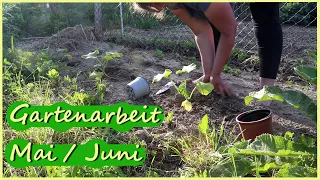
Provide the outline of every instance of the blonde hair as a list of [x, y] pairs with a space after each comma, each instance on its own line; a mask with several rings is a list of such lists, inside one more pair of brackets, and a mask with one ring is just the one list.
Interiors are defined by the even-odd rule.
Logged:
[[150, 5], [150, 3], [133, 3], [133, 4], [132, 8], [133, 6], [134, 11], [144, 15], [147, 14], [148, 14], [157, 18], [158, 19], [163, 19], [164, 17], [164, 10], [160, 10], [160, 11]]

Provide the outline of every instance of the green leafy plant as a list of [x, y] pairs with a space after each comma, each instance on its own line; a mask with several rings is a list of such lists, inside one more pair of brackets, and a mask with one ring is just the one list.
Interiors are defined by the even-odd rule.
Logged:
[[68, 61], [69, 60], [72, 60], [73, 57], [71, 56], [73, 55], [67, 54], [63, 57], [66, 57]]
[[183, 43], [182, 47], [187, 48], [197, 47], [196, 43], [193, 41], [187, 41]]
[[241, 70], [238, 68], [232, 71], [232, 75], [237, 76], [239, 76], [241, 74]]
[[[95, 50], [94, 52], [91, 52], [85, 55], [81, 56], [84, 59], [93, 59], [97, 60], [99, 64], [96, 66], [95, 67], [100, 71], [93, 71], [96, 72], [103, 72], [104, 75], [106, 75], [105, 70], [106, 69], [109, 62], [115, 58], [119, 58], [123, 56], [123, 54], [122, 53], [112, 52], [106, 52], [104, 56], [101, 58], [98, 57], [99, 53], [100, 54], [99, 50]], [[101, 73], [96, 73], [92, 75], [96, 77], [97, 76], [101, 76]]]
[[277, 177], [316, 177], [317, 173], [316, 174], [317, 151], [315, 139], [311, 138], [307, 138], [303, 135], [297, 138], [293, 138], [293, 133], [288, 132], [283, 136], [279, 136], [268, 134], [264, 134], [259, 136], [253, 141], [242, 141], [237, 143], [232, 147], [228, 149], [228, 153], [238, 158], [249, 157], [247, 162], [251, 168], [251, 172], [268, 173], [271, 169], [278, 171], [275, 175]]
[[82, 92], [75, 92], [71, 95], [72, 94], [66, 94], [66, 98], [65, 99], [68, 103], [78, 105], [90, 105], [91, 103], [90, 99], [90, 95], [86, 93]]
[[[286, 104], [288, 104], [292, 107], [301, 111], [310, 119], [316, 123], [317, 121], [317, 106], [313, 101], [313, 100], [303, 93], [298, 91], [292, 90], [282, 90], [280, 87], [276, 86], [265, 86], [264, 88], [259, 91], [255, 92], [251, 92], [248, 96], [246, 96], [244, 100], [246, 105], [248, 105], [252, 100], [256, 99], [260, 102], [273, 100], [282, 102]], [[294, 68], [294, 69], [297, 74], [308, 82], [314, 85], [316, 85], [317, 79], [317, 69], [312, 67], [304, 66], [306, 65], [301, 65]], [[316, 58], [316, 56], [313, 57]]]
[[165, 117], [165, 122], [167, 122], [169, 126], [173, 124], [174, 120], [173, 115], [175, 113], [171, 112], [168, 112], [166, 119]]
[[62, 83], [62, 84], [64, 87], [68, 87], [68, 89], [72, 91], [76, 91], [78, 88], [77, 82], [77, 78], [72, 78], [72, 80], [69, 76], [69, 75], [65, 76], [64, 77]]
[[[205, 83], [198, 81], [197, 81], [196, 85], [191, 92], [191, 93], [188, 92], [187, 87], [187, 80], [182, 80], [179, 86], [175, 85], [177, 84], [171, 79], [171, 75], [172, 71], [170, 69], [166, 69], [163, 74], [158, 74], [155, 76], [154, 77], [152, 83], [158, 82], [162, 79], [165, 78], [170, 80], [173, 84], [173, 85], [179, 94], [183, 96], [185, 99], [186, 100], [181, 103], [181, 106], [185, 108], [185, 110], [190, 111], [192, 110], [192, 105], [190, 101], [195, 90], [197, 89], [199, 93], [206, 96], [211, 93], [214, 87], [213, 86], [211, 83]], [[196, 65], [193, 63], [187, 66], [183, 66], [183, 68], [177, 71], [176, 72], [177, 75], [187, 73], [189, 73], [195, 69], [196, 69]]]
[[244, 51], [240, 49], [233, 49], [231, 53], [231, 56], [236, 58], [238, 61], [242, 62], [249, 58], [251, 56]]
[[225, 65], [223, 71], [227, 73], [231, 71], [231, 67], [229, 65]]
[[163, 51], [162, 51], [158, 49], [157, 49], [154, 54], [155, 54], [156, 57], [163, 57], [164, 55]]
[[[225, 131], [225, 122], [223, 119], [222, 122], [218, 120], [220, 125], [216, 127], [214, 122], [209, 120], [208, 115], [204, 115], [201, 120], [198, 126], [198, 134], [187, 135], [183, 137], [177, 139], [177, 143], [170, 148], [180, 157], [184, 163], [184, 165], [180, 173], [182, 177], [207, 177], [214, 176], [210, 170], [214, 168], [219, 165], [224, 163], [231, 158], [222, 151], [226, 144], [231, 145], [235, 142], [237, 138], [233, 137], [229, 131]], [[234, 129], [230, 131], [234, 133]]]
[[313, 67], [302, 65], [295, 67], [294, 70], [296, 73], [297, 74], [302, 78], [313, 85], [317, 86], [317, 69]]
[[196, 177], [237, 177], [254, 176], [258, 177], [262, 176], [289, 177], [317, 177], [317, 147], [315, 138], [306, 137], [302, 134], [301, 136], [293, 136], [294, 134], [290, 132], [286, 132], [283, 136], [267, 134], [263, 134], [255, 138], [255, 140], [243, 140], [238, 141], [235, 137], [228, 137], [229, 132], [225, 133], [224, 120], [218, 128], [209, 122], [208, 115], [204, 115], [199, 125], [199, 136], [189, 136], [178, 139], [178, 145], [172, 148], [182, 159], [185, 163], [181, 173], [185, 176]]
[[104, 98], [105, 93], [107, 89], [105, 84], [101, 83], [97, 83], [97, 95], [99, 100], [99, 104], [101, 104]]
[[53, 85], [57, 85], [58, 84], [60, 79], [59, 74], [59, 73], [56, 69], [53, 69], [49, 70], [47, 74]]
[[257, 98], [258, 102], [260, 102], [273, 100], [282, 102], [283, 103], [288, 104], [292, 107], [301, 111], [310, 119], [315, 122], [317, 122], [317, 106], [308, 96], [301, 92], [292, 90], [288, 90], [284, 91], [280, 87], [276, 86], [265, 86], [264, 88], [259, 91], [255, 92], [251, 92], [248, 96], [245, 97], [245, 104], [247, 105], [252, 101]]

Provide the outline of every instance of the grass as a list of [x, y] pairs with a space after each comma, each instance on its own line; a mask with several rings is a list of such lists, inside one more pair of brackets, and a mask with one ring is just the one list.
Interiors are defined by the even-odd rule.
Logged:
[[[96, 86], [93, 91], [85, 91], [83, 87], [76, 77], [67, 76], [61, 77], [59, 72], [59, 68], [55, 69], [48, 68], [41, 71], [29, 71], [34, 68], [26, 57], [42, 57], [37, 54], [35, 55], [29, 52], [17, 51], [12, 50], [10, 57], [4, 61], [4, 117], [7, 108], [14, 102], [18, 100], [25, 101], [34, 105], [50, 105], [63, 100], [71, 105], [89, 105], [100, 104], [104, 97], [107, 87], [107, 83], [102, 78], [91, 85]], [[40, 144], [45, 144], [49, 143], [58, 144], [69, 144], [74, 143], [78, 144], [85, 143], [91, 139], [95, 138], [102, 139], [111, 144], [138, 144], [146, 147], [146, 143], [142, 140], [132, 133], [119, 133], [111, 129], [103, 128], [73, 128], [65, 132], [57, 132], [50, 128], [31, 128], [25, 131], [17, 131], [10, 128], [5, 119], [3, 125], [3, 138], [5, 147], [11, 140], [19, 138], [26, 139], [33, 143]], [[7, 177], [118, 177], [141, 176], [153, 177], [165, 172], [159, 168], [155, 168], [155, 159], [159, 154], [153, 154], [153, 150], [148, 150], [148, 158], [145, 165], [138, 167], [105, 167], [96, 169], [89, 167], [29, 167], [18, 169], [11, 166], [4, 159], [4, 176]], [[47, 59], [42, 59], [43, 64], [51, 62], [51, 57], [47, 55]], [[17, 63], [13, 63], [14, 59], [22, 60]], [[58, 60], [55, 67], [61, 67]], [[33, 59], [33, 61], [40, 61], [40, 59]]]
[[215, 167], [219, 164], [227, 160], [223, 155], [221, 151], [222, 147], [226, 145], [232, 145], [235, 141], [237, 139], [234, 135], [235, 125], [230, 133], [225, 131], [225, 121], [220, 119], [216, 121], [222, 121], [220, 125], [216, 127], [215, 122], [208, 123], [208, 117], [204, 116], [199, 126], [199, 133], [196, 135], [189, 135], [178, 139], [175, 145], [171, 147], [177, 155], [179, 155], [184, 163], [184, 165], [179, 174], [184, 177], [192, 177], [203, 176], [205, 172], [207, 172]]

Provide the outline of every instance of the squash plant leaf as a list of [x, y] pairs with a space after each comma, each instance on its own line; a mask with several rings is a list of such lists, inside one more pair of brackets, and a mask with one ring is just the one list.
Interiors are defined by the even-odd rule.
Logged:
[[205, 83], [198, 81], [197, 80], [196, 87], [200, 94], [207, 96], [207, 95], [211, 93], [214, 88], [212, 84], [210, 83]]
[[317, 85], [317, 69], [315, 68], [303, 65], [299, 66], [298, 66], [294, 68], [294, 70], [296, 73], [297, 74], [308, 82], [314, 85]]
[[279, 101], [288, 104], [294, 108], [301, 111], [302, 112], [310, 119], [316, 123], [317, 121], [317, 105], [306, 95], [301, 92], [296, 91], [292, 90], [283, 91], [277, 86], [264, 86], [264, 88], [257, 92], [251, 92], [244, 100], [246, 105], [248, 105], [253, 99], [257, 99], [259, 102], [271, 100]]
[[185, 98], [186, 99], [188, 99], [188, 95], [189, 97], [187, 90], [187, 83], [188, 82], [184, 81], [178, 86], [178, 90], [179, 94], [183, 95]]
[[218, 164], [211, 169], [210, 170], [208, 174], [211, 176], [209, 177], [235, 177], [235, 176], [239, 177], [243, 177], [247, 175], [251, 172], [254, 167], [252, 164], [252, 160], [249, 160], [251, 159], [245, 157], [241, 157], [241, 160], [240, 158], [235, 160], [236, 170], [232, 161], [230, 160], [226, 161], [228, 162], [223, 162]]
[[105, 73], [101, 72], [93, 71], [89, 76], [90, 78], [97, 79], [101, 79], [104, 74]]
[[109, 55], [104, 55], [106, 56], [102, 57], [108, 61], [112, 60], [113, 58], [113, 57]]
[[176, 71], [176, 74], [189, 73], [195, 69], [196, 69], [196, 64], [193, 63], [187, 66], [183, 66], [182, 70], [180, 70]]
[[113, 57], [119, 58], [123, 56], [123, 54], [122, 53], [118, 53], [116, 52], [112, 54], [112, 58]]
[[278, 177], [317, 177], [317, 169], [315, 168], [299, 166], [292, 166], [292, 165], [285, 168], [279, 170], [275, 176]]
[[165, 73], [159, 74], [158, 74], [155, 76], [154, 77], [152, 83], [157, 82], [158, 82], [163, 78], [169, 78], [171, 73], [173, 72], [169, 69], [167, 69], [163, 72]]
[[82, 55], [81, 58], [86, 59], [96, 59], [98, 54], [99, 54], [99, 50], [95, 50], [94, 52], [89, 53], [86, 55]]
[[237, 154], [254, 155], [266, 155], [270, 156], [291, 157], [297, 157], [301, 156], [310, 157], [316, 157], [317, 153], [317, 151], [316, 147], [309, 147], [305, 146], [302, 144], [291, 141], [282, 136], [275, 136], [268, 134], [264, 134], [257, 137], [256, 138], [250, 145], [248, 145], [246, 149], [242, 149], [236, 153], [239, 153]]
[[182, 102], [181, 105], [183, 107], [188, 111], [191, 111], [192, 110], [192, 106], [191, 102], [190, 102], [187, 100], [186, 100]]

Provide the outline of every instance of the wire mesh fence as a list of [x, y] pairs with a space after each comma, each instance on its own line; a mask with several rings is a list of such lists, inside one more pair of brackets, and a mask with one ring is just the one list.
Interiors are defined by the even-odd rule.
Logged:
[[[178, 51], [195, 55], [197, 51], [193, 33], [186, 25], [168, 11], [165, 12], [165, 16], [162, 20], [158, 20], [154, 17], [146, 14], [144, 15], [134, 12], [129, 3], [122, 4], [109, 4], [104, 13], [109, 18], [106, 27], [105, 36], [112, 41], [145, 48], [155, 48], [167, 51]], [[280, 15], [283, 33], [283, 51], [282, 58], [297, 57], [303, 53], [316, 50], [316, 41], [317, 3], [280, 3]], [[240, 49], [252, 54], [257, 54], [257, 43], [254, 34], [254, 28], [249, 6], [249, 3], [235, 3], [234, 12], [238, 23], [235, 49]], [[120, 18], [113, 18], [118, 15]], [[113, 19], [112, 23], [109, 22]]]

